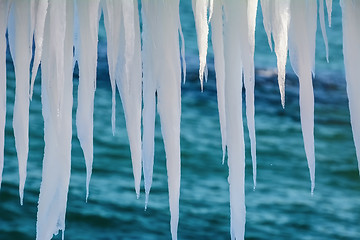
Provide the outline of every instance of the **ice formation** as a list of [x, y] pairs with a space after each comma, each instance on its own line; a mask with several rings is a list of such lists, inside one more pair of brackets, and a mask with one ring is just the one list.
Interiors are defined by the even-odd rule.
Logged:
[[347, 86], [347, 90], [349, 101], [349, 105], [353, 135], [358, 162], [359, 173], [360, 171], [360, 102], [358, 90], [360, 88], [360, 84], [358, 74], [358, 70], [360, 66], [359, 62], [357, 59], [360, 54], [360, 30], [358, 26], [360, 22], [360, 1], [344, 0], [341, 1], [343, 20], [342, 24], [343, 26], [343, 49]]
[[179, 7], [179, 0], [164, 1], [142, 0], [142, 7], [143, 31], [143, 61], [144, 85], [143, 89], [144, 103], [143, 121], [144, 125], [143, 147], [145, 188], [145, 191], [148, 196], [150, 190], [152, 173], [154, 149], [154, 129], [155, 106], [156, 102], [155, 93], [157, 93], [157, 108], [160, 116], [161, 128], [165, 148], [168, 179], [169, 201], [171, 217], [171, 231], [172, 239], [177, 239], [177, 233], [179, 214], [180, 174], [180, 126], [181, 104], [181, 70], [180, 55], [179, 32], [180, 28]]
[[[41, 80], [45, 147], [37, 219], [37, 239], [50, 239], [61, 230], [64, 235], [66, 210], [71, 164], [72, 113], [73, 97], [73, 67], [76, 59], [79, 69], [78, 103], [76, 117], [78, 135], [85, 157], [87, 173], [86, 182], [86, 198], [88, 197], [93, 157], [93, 117], [96, 82], [97, 53], [99, 18], [103, 13], [107, 40], [107, 53], [112, 94], [112, 129], [115, 134], [115, 97], [117, 88], [123, 105], [130, 146], [136, 195], [140, 194], [141, 172], [143, 167], [146, 201], [146, 209], [152, 182], [154, 155], [154, 132], [156, 107], [159, 113], [166, 155], [172, 239], [176, 239], [179, 218], [180, 164], [181, 65], [183, 69], [184, 83], [186, 71], [184, 43], [179, 14], [179, 1], [141, 0], [142, 33], [140, 29], [138, 0], [31, 0], [27, 1], [13, 0], [0, 0], [0, 187], [4, 158], [4, 132], [6, 109], [6, 31], [15, 69], [16, 87], [13, 124], [20, 175], [19, 191], [21, 204], [23, 199], [28, 153], [29, 102], [38, 68], [41, 61]], [[207, 73], [206, 60], [208, 45], [209, 23], [211, 27], [211, 37], [214, 53], [218, 106], [222, 141], [223, 161], [228, 153], [231, 224], [231, 239], [243, 239], [245, 231], [245, 150], [243, 120], [242, 90], [245, 86], [246, 113], [251, 145], [254, 188], [256, 184], [256, 152], [254, 95], [255, 79], [254, 67], [255, 27], [258, 0], [191, 0], [198, 39], [201, 89]], [[314, 74], [316, 29], [318, 15], [328, 57], [324, 0], [261, 0], [264, 27], [267, 34], [270, 48], [274, 48], [277, 59], [279, 89], [283, 108], [285, 104], [285, 70], [288, 48], [292, 67], [299, 78], [300, 92], [300, 112], [305, 151], [309, 166], [312, 192], [315, 185], [314, 112], [314, 100], [312, 78]], [[360, 54], [360, 32], [356, 25], [360, 22], [360, 3], [353, 0], [342, 0], [344, 57], [353, 135], [360, 167], [360, 111], [357, 91], [360, 87], [357, 78], [358, 63], [357, 58]], [[332, 0], [325, 0], [329, 26], [331, 26]], [[32, 75], [30, 75], [30, 63], [33, 57]], [[35, 42], [35, 53], [31, 51]], [[144, 127], [141, 132], [141, 119]], [[75, 59], [73, 52], [75, 45]]]

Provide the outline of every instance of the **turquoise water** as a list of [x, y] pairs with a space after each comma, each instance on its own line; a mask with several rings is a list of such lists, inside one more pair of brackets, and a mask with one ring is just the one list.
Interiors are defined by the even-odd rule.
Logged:
[[[298, 81], [289, 64], [286, 85], [286, 110], [281, 107], [275, 72], [276, 61], [274, 53], [270, 53], [259, 12], [256, 33], [256, 83], [255, 94], [258, 167], [258, 179], [257, 190], [253, 191], [249, 140], [246, 134], [246, 204], [247, 208], [246, 239], [360, 239], [360, 185], [348, 111], [342, 54], [341, 9], [335, 0], [332, 29], [328, 29], [330, 53], [330, 64], [326, 63], [323, 42], [318, 28], [316, 77], [314, 81], [315, 101], [316, 187], [313, 197], [310, 193], [310, 181], [302, 139], [299, 114], [298, 91]], [[144, 212], [144, 192], [138, 201], [134, 191], [129, 148], [121, 104], [117, 104], [117, 127], [115, 137], [111, 132], [111, 94], [106, 59], [106, 46], [105, 31], [101, 26], [99, 46], [98, 83], [95, 99], [94, 130], [94, 166], [89, 201], [85, 204], [85, 164], [76, 134], [76, 126], [73, 125], [72, 171], [69, 191], [65, 239], [170, 239], [166, 168], [159, 119], [156, 123], [156, 140], [154, 178], [148, 210]], [[187, 81], [182, 87], [182, 112], [181, 135], [182, 174], [180, 206], [179, 239], [229, 239], [229, 200], [227, 177], [227, 165], [221, 165], [222, 152], [217, 108], [212, 49], [210, 45], [208, 60], [209, 64], [209, 80], [201, 94], [197, 73], [198, 69], [197, 50], [193, 19], [190, 2], [181, 0], [181, 19], [186, 41]], [[0, 192], [0, 239], [35, 239], [37, 204], [40, 184], [44, 143], [43, 138], [43, 121], [41, 113], [40, 84], [37, 80], [30, 108], [30, 149], [24, 206], [20, 206], [18, 195], [18, 170], [12, 126], [12, 115], [15, 85], [12, 63], [8, 54], [7, 109], [5, 160], [2, 188]], [[75, 70], [74, 89], [76, 94], [78, 81]], [[74, 114], [77, 105], [75, 95]]]

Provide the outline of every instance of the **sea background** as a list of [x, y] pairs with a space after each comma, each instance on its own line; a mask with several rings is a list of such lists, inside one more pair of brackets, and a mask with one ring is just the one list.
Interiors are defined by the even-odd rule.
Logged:
[[[298, 81], [288, 61], [286, 85], [286, 108], [282, 110], [277, 83], [275, 54], [270, 51], [262, 22], [261, 8], [259, 3], [257, 19], [255, 56], [256, 76], [255, 96], [258, 169], [257, 189], [253, 191], [250, 145], [245, 124], [246, 164], [246, 239], [360, 239], [360, 181], [350, 123], [342, 50], [342, 36], [341, 9], [338, 1], [333, 1], [332, 27], [327, 29], [331, 62], [326, 62], [324, 45], [318, 22], [316, 50], [316, 74], [314, 79], [315, 113], [316, 188], [313, 197], [310, 192], [310, 179], [303, 144], [299, 114]], [[76, 69], [74, 76], [74, 105], [71, 178], [68, 199], [65, 240], [96, 239], [170, 239], [167, 180], [164, 150], [158, 116], [156, 122], [154, 179], [148, 209], [144, 212], [144, 197], [143, 184], [141, 197], [138, 201], [135, 196], [129, 148], [122, 107], [118, 95], [116, 132], [114, 137], [111, 130], [111, 93], [106, 56], [106, 43], [105, 30], [101, 19], [100, 24], [97, 89], [95, 96], [94, 131], [94, 161], [89, 200], [85, 204], [85, 165], [83, 155], [76, 134], [75, 118], [78, 77]], [[182, 86], [181, 146], [182, 168], [180, 203], [179, 239], [230, 239], [230, 212], [229, 208], [228, 169], [227, 164], [222, 165], [221, 138], [217, 107], [212, 48], [210, 40], [208, 58], [209, 78], [201, 93], [198, 78], [198, 54], [195, 29], [190, 0], [181, 0], [180, 15], [185, 38], [187, 69], [187, 81]], [[5, 161], [2, 187], [0, 191], [0, 239], [35, 239], [36, 215], [41, 176], [44, 145], [43, 134], [43, 120], [41, 112], [40, 79], [36, 81], [33, 99], [30, 108], [30, 141], [27, 179], [25, 187], [24, 205], [20, 207], [18, 192], [18, 169], [12, 125], [15, 79], [11, 56], [7, 52], [7, 111], [5, 145]], [[61, 239], [61, 234], [53, 238]]]

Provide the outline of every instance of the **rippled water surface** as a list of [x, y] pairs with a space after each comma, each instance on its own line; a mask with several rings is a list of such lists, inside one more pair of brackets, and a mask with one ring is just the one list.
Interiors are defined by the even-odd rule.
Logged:
[[[258, 15], [256, 38], [256, 83], [255, 94], [258, 167], [258, 182], [256, 191], [253, 191], [249, 138], [246, 134], [246, 204], [247, 208], [246, 239], [360, 239], [360, 185], [348, 111], [342, 54], [341, 10], [338, 1], [334, 1], [333, 22], [332, 28], [328, 30], [330, 45], [330, 64], [326, 63], [323, 42], [318, 29], [316, 77], [314, 81], [315, 106], [316, 188], [313, 197], [310, 193], [310, 181], [301, 133], [298, 96], [298, 81], [289, 63], [286, 86], [286, 109], [282, 110], [277, 84], [275, 54], [270, 52], [262, 24], [261, 14]], [[65, 239], [170, 239], [166, 167], [159, 118], [156, 123], [154, 180], [148, 210], [144, 212], [144, 192], [138, 201], [134, 191], [129, 148], [122, 108], [118, 96], [116, 134], [112, 137], [111, 126], [111, 92], [107, 68], [105, 31], [101, 26], [99, 46], [98, 83], [95, 99], [94, 130], [94, 164], [89, 201], [85, 204], [85, 164], [76, 134], [76, 126], [73, 127], [72, 170], [67, 209]], [[186, 41], [186, 56], [188, 65], [187, 82], [182, 87], [181, 149], [182, 163], [179, 234], [179, 239], [230, 239], [229, 200], [227, 177], [228, 173], [227, 164], [222, 165], [221, 139], [217, 108], [212, 49], [209, 49], [209, 80], [201, 94], [197, 78], [198, 68], [196, 39], [190, 0], [181, 0], [181, 19]], [[35, 239], [37, 204], [41, 177], [43, 150], [43, 121], [41, 113], [40, 78], [36, 83], [34, 96], [30, 108], [30, 149], [24, 205], [20, 207], [18, 193], [18, 171], [12, 126], [12, 118], [15, 84], [12, 63], [8, 54], [7, 109], [5, 163], [2, 187], [0, 193], [0, 239]], [[74, 89], [76, 94], [78, 79], [75, 70]], [[74, 112], [77, 105], [75, 95]]]

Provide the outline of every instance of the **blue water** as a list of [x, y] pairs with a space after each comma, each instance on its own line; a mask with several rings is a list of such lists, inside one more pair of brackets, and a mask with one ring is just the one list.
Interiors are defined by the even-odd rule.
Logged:
[[[282, 110], [277, 84], [275, 53], [270, 52], [262, 24], [262, 17], [260, 11], [257, 19], [255, 60], [256, 66], [256, 86], [255, 90], [257, 150], [258, 158], [258, 179], [257, 190], [253, 191], [249, 140], [246, 134], [246, 204], [247, 208], [246, 239], [360, 239], [360, 184], [348, 110], [342, 51], [341, 11], [338, 1], [334, 1], [332, 29], [328, 29], [330, 56], [330, 63], [326, 63], [324, 47], [319, 29], [317, 39], [316, 62], [316, 76], [314, 80], [315, 102], [316, 186], [314, 197], [310, 193], [310, 183], [300, 126], [298, 94], [298, 81], [289, 63], [286, 86], [286, 109]], [[94, 128], [94, 164], [89, 201], [85, 204], [85, 166], [82, 152], [76, 137], [76, 125], [73, 126], [72, 170], [67, 209], [65, 238], [70, 240], [91, 239], [170, 239], [166, 167], [158, 117], [156, 124], [154, 180], [148, 210], [144, 212], [144, 192], [137, 201], [134, 190], [129, 148], [121, 104], [117, 104], [116, 136], [111, 134], [111, 94], [106, 59], [106, 41], [104, 29], [101, 25], [99, 45], [98, 84], [95, 99]], [[196, 37], [190, 1], [181, 0], [181, 20], [186, 42], [187, 82], [182, 87], [181, 149], [182, 163], [179, 234], [179, 239], [229, 239], [229, 198], [227, 178], [228, 173], [227, 164], [222, 165], [221, 139], [217, 108], [212, 49], [210, 44], [208, 59], [209, 65], [209, 80], [201, 94], [198, 78], [198, 67]], [[24, 205], [20, 207], [18, 193], [18, 171], [12, 126], [12, 117], [15, 83], [11, 59], [8, 53], [7, 112], [5, 154], [5, 163], [2, 188], [0, 192], [0, 239], [35, 239], [37, 204], [40, 184], [44, 143], [43, 138], [43, 121], [41, 113], [40, 80], [36, 82], [34, 96], [30, 108], [30, 149]], [[78, 79], [75, 70], [74, 89], [76, 94]], [[77, 105], [75, 95], [74, 112]], [[53, 238], [60, 239], [61, 235]]]

